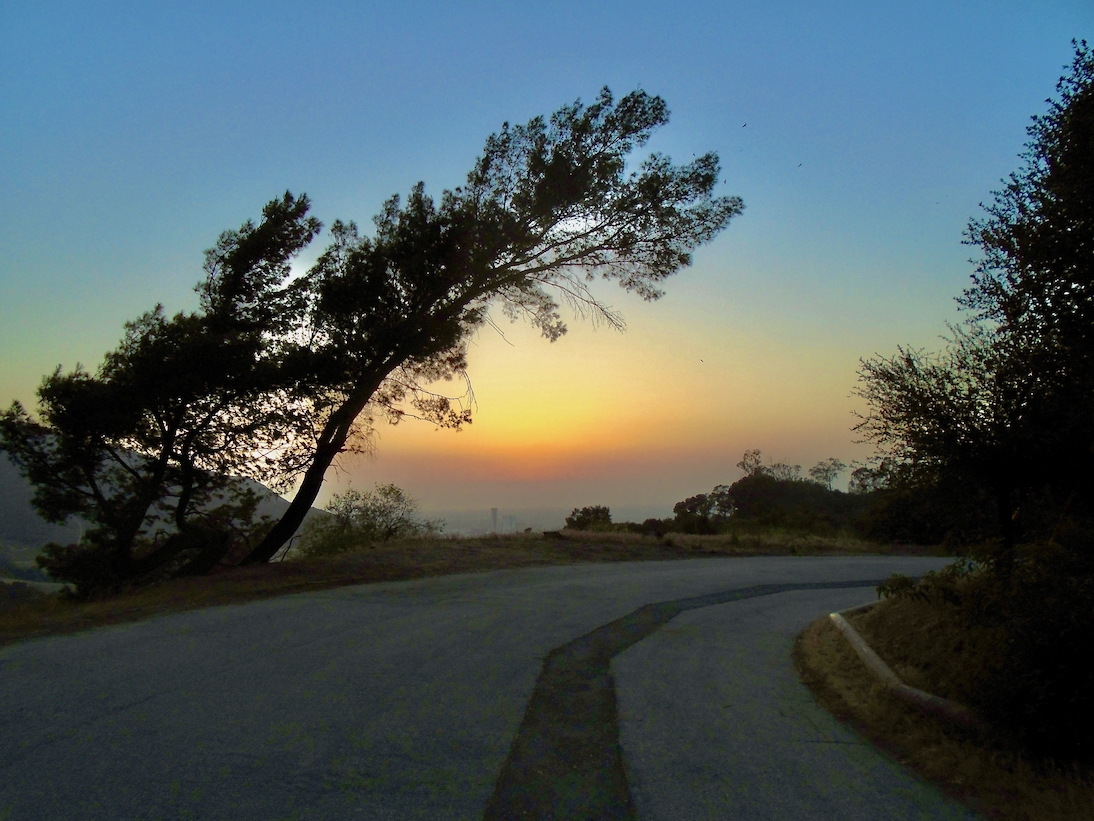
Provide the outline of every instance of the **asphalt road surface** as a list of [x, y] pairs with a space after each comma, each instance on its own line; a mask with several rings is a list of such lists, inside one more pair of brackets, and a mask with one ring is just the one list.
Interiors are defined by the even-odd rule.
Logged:
[[344, 588], [186, 613], [0, 648], [0, 820], [46, 819], [177, 820], [574, 818], [579, 819], [894, 819], [974, 817], [833, 720], [798, 681], [789, 654], [795, 635], [819, 615], [872, 600], [871, 584], [894, 572], [917, 575], [945, 561], [903, 557], [832, 558], [783, 557], [604, 564], [497, 572]]

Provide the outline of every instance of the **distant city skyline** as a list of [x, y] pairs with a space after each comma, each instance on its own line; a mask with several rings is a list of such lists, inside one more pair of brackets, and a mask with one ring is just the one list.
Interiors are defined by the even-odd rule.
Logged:
[[[618, 97], [638, 87], [666, 99], [672, 119], [634, 159], [656, 150], [681, 161], [713, 149], [723, 161], [721, 193], [743, 196], [746, 210], [649, 304], [607, 285], [596, 292], [626, 317], [623, 335], [568, 316], [569, 333], [553, 345], [502, 317], [476, 337], [470, 356], [475, 421], [459, 434], [412, 421], [378, 429], [373, 457], [349, 459], [329, 475], [326, 493], [393, 481], [421, 501], [423, 511], [564, 510], [596, 504], [668, 515], [675, 502], [741, 476], [735, 465], [746, 449], [760, 448], [769, 459], [810, 466], [833, 455], [849, 462], [871, 455], [852, 433], [857, 360], [906, 344], [936, 348], [972, 270], [961, 232], [1018, 164], [1030, 116], [1041, 112], [1073, 53], [1072, 38], [1094, 40], [1094, 4], [1064, 0], [1052, 3], [550, 3], [538, 5], [412, 2], [403, 4], [190, 4], [159, 8], [56, 3], [0, 5], [0, 383], [0, 402], [32, 405], [39, 380], [57, 366], [94, 368], [121, 337], [124, 323], [161, 302], [169, 313], [194, 309], [203, 251], [287, 189], [309, 195], [322, 222], [353, 219], [366, 231], [385, 199], [422, 181], [433, 196], [461, 184], [488, 134], [610, 87]], [[327, 242], [326, 231], [298, 263], [307, 267]]]

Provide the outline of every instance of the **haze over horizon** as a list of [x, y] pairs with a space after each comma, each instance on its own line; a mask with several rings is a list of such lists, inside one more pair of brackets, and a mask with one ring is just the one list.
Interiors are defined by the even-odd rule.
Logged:
[[[852, 434], [857, 360], [907, 344], [936, 348], [972, 270], [962, 229], [1019, 161], [1030, 116], [1042, 112], [1079, 39], [1094, 40], [1094, 6], [1065, 0], [1051, 4], [989, 3], [629, 3], [575, 4], [405, 3], [395, 7], [343, 3], [235, 5], [194, 4], [159, 9], [71, 4], [0, 5], [0, 282], [0, 402], [33, 405], [36, 385], [54, 367], [96, 366], [122, 335], [122, 324], [161, 302], [169, 313], [196, 308], [203, 251], [287, 189], [308, 195], [325, 226], [340, 218], [367, 227], [384, 200], [422, 180], [433, 196], [461, 184], [489, 134], [610, 87], [618, 98], [637, 87], [665, 98], [673, 117], [634, 159], [659, 150], [680, 161], [713, 149], [723, 160], [721, 193], [742, 196], [746, 210], [649, 304], [608, 284], [596, 292], [627, 318], [623, 335], [569, 316], [569, 333], [553, 345], [522, 323], [483, 329], [472, 346], [469, 370], [476, 398], [473, 424], [458, 433], [411, 421], [378, 430], [374, 457], [349, 459], [328, 476], [327, 492], [394, 481], [421, 501], [424, 512], [559, 509], [595, 504], [667, 516], [674, 502], [741, 476], [735, 464], [748, 447], [806, 468], [831, 455], [849, 462], [871, 454]], [[327, 242], [326, 231], [299, 263], [306, 268]]]

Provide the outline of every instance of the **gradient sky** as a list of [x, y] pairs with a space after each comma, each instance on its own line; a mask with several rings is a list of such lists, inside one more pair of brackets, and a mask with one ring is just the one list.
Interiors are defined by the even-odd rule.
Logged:
[[627, 317], [625, 335], [572, 320], [568, 336], [551, 345], [520, 324], [480, 332], [469, 361], [477, 402], [473, 424], [459, 434], [412, 422], [380, 430], [373, 457], [345, 463], [330, 488], [395, 481], [433, 510], [611, 505], [615, 510], [669, 513], [674, 502], [740, 476], [735, 464], [747, 447], [806, 468], [823, 458], [864, 459], [871, 451], [851, 433], [858, 359], [905, 345], [936, 346], [971, 270], [962, 228], [1019, 160], [1030, 115], [1040, 113], [1073, 52], [1071, 38], [1094, 40], [1094, 5], [1087, 0], [1051, 2], [724, 3], [668, 2], [141, 3], [0, 2], [0, 402], [32, 402], [38, 381], [57, 366], [96, 365], [120, 337], [123, 322], [162, 302], [170, 312], [195, 308], [203, 251], [286, 189], [309, 194], [320, 220], [351, 219], [366, 227], [384, 199], [422, 180], [433, 195], [462, 183], [489, 133], [610, 87], [619, 96], [638, 87], [666, 98], [673, 117], [648, 146], [682, 161], [712, 149], [723, 158], [723, 193], [743, 196], [747, 210], [649, 305], [610, 286], [597, 292]]

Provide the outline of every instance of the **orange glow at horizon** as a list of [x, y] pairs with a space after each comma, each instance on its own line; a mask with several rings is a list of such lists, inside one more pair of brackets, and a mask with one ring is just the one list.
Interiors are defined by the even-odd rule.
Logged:
[[644, 472], [652, 486], [658, 473], [697, 473], [693, 494], [737, 477], [736, 464], [745, 448], [758, 447], [771, 459], [803, 463], [804, 469], [830, 455], [849, 461], [865, 454], [851, 443], [851, 400], [833, 403], [833, 388], [845, 398], [854, 382], [855, 356], [843, 347], [818, 343], [804, 352], [794, 340], [781, 344], [772, 336], [728, 330], [723, 318], [712, 313], [688, 322], [689, 306], [668, 304], [629, 309], [630, 326], [623, 334], [574, 321], [565, 337], [550, 344], [524, 323], [502, 325], [503, 336], [488, 327], [479, 332], [469, 352], [469, 369], [476, 400], [471, 424], [456, 432], [413, 420], [376, 429], [374, 458], [348, 460], [330, 478], [330, 493], [350, 483], [359, 486], [391, 480], [404, 484], [430, 506], [443, 506], [458, 481], [460, 498], [474, 496], [473, 485], [489, 486], [492, 499], [502, 487], [551, 485], [564, 495], [567, 484], [611, 484]]

